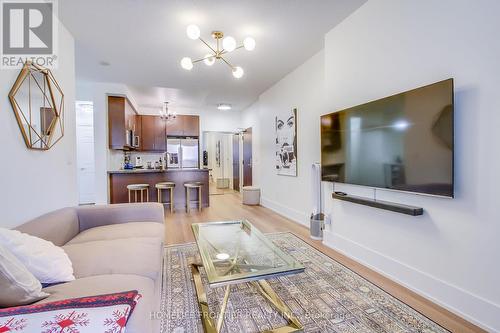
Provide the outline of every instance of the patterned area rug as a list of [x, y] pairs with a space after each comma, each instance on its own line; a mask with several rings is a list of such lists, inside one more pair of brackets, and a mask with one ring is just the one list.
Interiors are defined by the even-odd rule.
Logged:
[[[276, 292], [281, 297], [303, 324], [305, 332], [389, 332], [420, 332], [424, 333], [439, 332], [449, 332], [438, 325], [334, 260], [321, 253], [291, 233], [277, 233], [265, 235], [280, 248], [291, 255], [307, 268], [304, 273], [275, 278], [268, 281]], [[193, 280], [189, 264], [201, 261], [195, 243], [165, 247], [165, 276], [162, 307], [162, 333], [180, 333], [203, 332]], [[282, 326], [287, 323], [250, 284], [240, 284], [232, 286], [222, 332], [258, 332]], [[217, 317], [224, 295], [225, 287], [209, 288], [203, 268], [201, 272], [213, 317]]]

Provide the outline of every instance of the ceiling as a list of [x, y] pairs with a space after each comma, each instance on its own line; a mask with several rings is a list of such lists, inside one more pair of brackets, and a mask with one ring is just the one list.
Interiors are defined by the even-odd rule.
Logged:
[[[134, 98], [139, 106], [170, 101], [173, 108], [215, 108], [218, 103], [231, 103], [236, 111], [243, 109], [257, 99], [260, 94], [323, 47], [324, 34], [363, 4], [366, 0], [87, 0], [65, 0], [59, 2], [61, 20], [76, 39], [76, 62], [77, 80], [122, 83], [132, 87]], [[196, 24], [201, 28], [201, 38], [212, 41], [210, 34], [212, 30], [221, 30], [227, 35], [234, 36], [240, 45], [244, 37], [250, 35], [256, 39], [257, 45], [255, 51], [237, 50], [226, 56], [233, 64], [244, 68], [245, 74], [242, 79], [234, 79], [228, 66], [217, 61], [211, 68], [200, 62], [190, 72], [180, 68], [180, 58], [187, 56], [196, 59], [204, 56], [208, 50], [201, 42], [188, 39], [185, 32], [188, 24]], [[107, 62], [110, 66], [103, 66], [101, 62]]]

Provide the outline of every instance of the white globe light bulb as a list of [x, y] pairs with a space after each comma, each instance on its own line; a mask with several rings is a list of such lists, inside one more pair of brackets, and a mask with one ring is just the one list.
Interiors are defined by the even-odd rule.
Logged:
[[204, 58], [204, 63], [208, 66], [212, 66], [215, 62], [215, 57], [211, 54], [206, 54]]
[[241, 67], [238, 66], [232, 69], [234, 70], [232, 72], [234, 77], [238, 79], [242, 77], [244, 75], [244, 71]]
[[227, 51], [227, 52], [231, 52], [235, 50], [236, 46], [236, 41], [233, 37], [229, 36], [228, 36], [223, 39], [223, 49]]
[[194, 25], [189, 25], [186, 30], [186, 31], [188, 38], [195, 40], [199, 38], [200, 36], [200, 31], [199, 27], [193, 24]]
[[256, 43], [255, 39], [251, 37], [246, 37], [243, 42], [244, 48], [249, 51], [253, 51], [255, 49]]
[[183, 57], [185, 58], [182, 58], [181, 63], [182, 68], [186, 69], [187, 70], [191, 70], [193, 68], [193, 64], [191, 58], [187, 57]]

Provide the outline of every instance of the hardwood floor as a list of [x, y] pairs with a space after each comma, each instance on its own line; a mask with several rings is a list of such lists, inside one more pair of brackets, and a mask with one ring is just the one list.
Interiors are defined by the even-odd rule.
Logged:
[[193, 210], [188, 214], [181, 212], [166, 215], [166, 244], [171, 245], [195, 241], [190, 227], [192, 223], [247, 219], [260, 230], [265, 233], [288, 231], [293, 233], [317, 249], [365, 278], [390, 294], [452, 332], [466, 333], [471, 332], [486, 332], [458, 316], [378, 273], [335, 251], [325, 246], [319, 241], [315, 241], [310, 238], [308, 229], [266, 208], [259, 206], [248, 206], [242, 205], [240, 195], [236, 193], [210, 196], [210, 207], [200, 212]]

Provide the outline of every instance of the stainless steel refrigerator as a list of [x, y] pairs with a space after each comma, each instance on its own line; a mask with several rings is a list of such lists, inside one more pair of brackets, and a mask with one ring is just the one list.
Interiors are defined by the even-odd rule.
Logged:
[[198, 139], [167, 139], [167, 168], [175, 169], [176, 168], [186, 169], [199, 168], [199, 144]]

